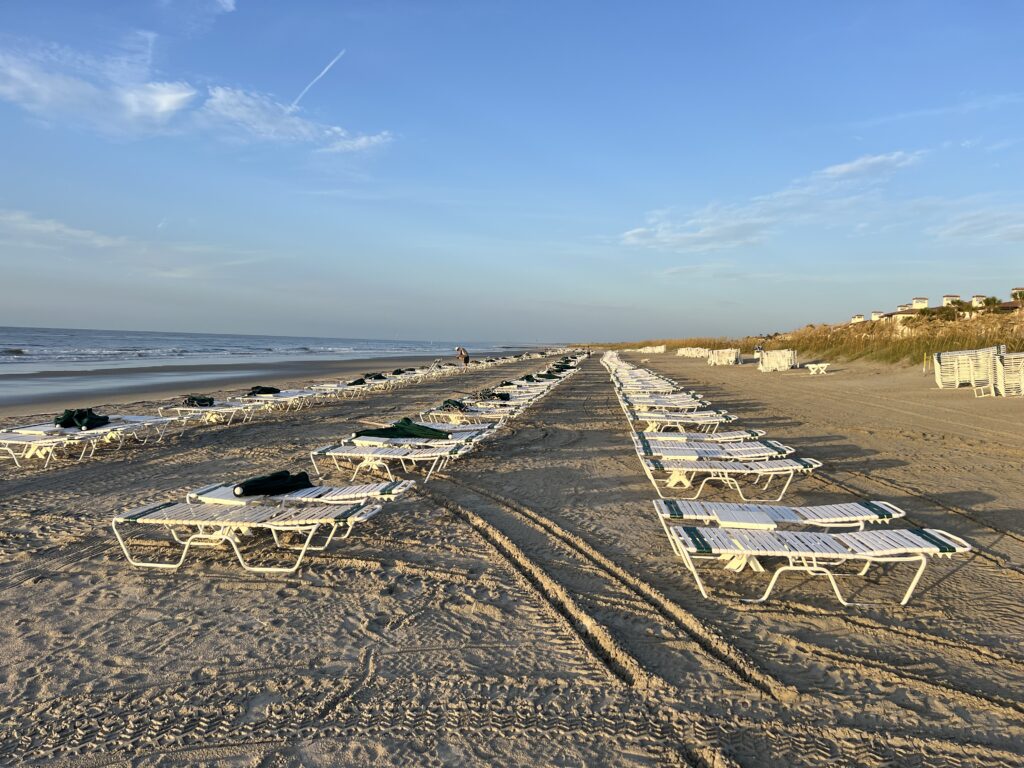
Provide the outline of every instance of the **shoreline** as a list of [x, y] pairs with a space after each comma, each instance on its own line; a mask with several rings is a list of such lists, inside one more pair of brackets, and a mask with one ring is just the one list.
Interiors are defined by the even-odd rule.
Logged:
[[[0, 374], [0, 418], [28, 416], [77, 407], [107, 407], [133, 404], [143, 399], [148, 401], [180, 398], [192, 392], [224, 394], [226, 390], [239, 390], [256, 384], [292, 388], [313, 381], [358, 377], [367, 372], [428, 365], [438, 358], [432, 356], [393, 356], [352, 359], [250, 362], [195, 365], [141, 366], [133, 368], [112, 368], [83, 371], [60, 371], [19, 374]], [[518, 354], [525, 350], [510, 350], [504, 354]], [[445, 362], [456, 362], [454, 358], [443, 358]], [[22, 391], [14, 391], [14, 383]]]

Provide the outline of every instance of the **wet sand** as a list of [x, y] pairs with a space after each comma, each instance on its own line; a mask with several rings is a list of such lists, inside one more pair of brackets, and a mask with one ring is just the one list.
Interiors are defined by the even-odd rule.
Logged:
[[193, 392], [227, 394], [241, 392], [256, 384], [285, 388], [332, 380], [350, 380], [365, 373], [432, 364], [434, 357], [397, 357], [343, 360], [260, 361], [224, 364], [151, 366], [73, 371], [55, 371], [26, 374], [0, 374], [0, 417], [58, 412], [68, 408], [100, 406], [107, 409], [125, 404], [174, 399]]
[[476, 388], [541, 367], [533, 360], [239, 425], [191, 430], [174, 439], [47, 472], [0, 470], [0, 762], [57, 765], [406, 766], [466, 765], [1024, 766], [1024, 503], [1022, 481], [1024, 402], [939, 390], [919, 370], [867, 364], [835, 365], [827, 376], [758, 373], [752, 366], [711, 368], [698, 361], [650, 355], [649, 367], [679, 377], [751, 426], [826, 463], [818, 474], [794, 483], [787, 502], [824, 503], [863, 497], [889, 500], [908, 510], [910, 525], [946, 528], [976, 545], [971, 556], [931, 563], [909, 607], [898, 606], [911, 566], [880, 567], [863, 582], [843, 582], [854, 598], [876, 605], [843, 609], [824, 580], [790, 575], [766, 605], [739, 602], [764, 590], [767, 574], [708, 572], [709, 600], [703, 600], [669, 546], [650, 506], [655, 494], [639, 465], [607, 374], [595, 358], [493, 440], [287, 577], [245, 573], [225, 550], [199, 550], [176, 574], [135, 569], [126, 563], [108, 528], [113, 512], [142, 502], [180, 498], [189, 487], [279, 468], [309, 469], [308, 450], [350, 432], [364, 420], [409, 416], [463, 388]]

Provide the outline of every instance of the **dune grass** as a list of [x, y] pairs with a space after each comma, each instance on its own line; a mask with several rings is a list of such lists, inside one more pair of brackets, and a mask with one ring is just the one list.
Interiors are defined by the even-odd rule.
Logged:
[[673, 339], [657, 339], [601, 346], [617, 349], [665, 344], [670, 355], [679, 347], [738, 348], [745, 354], [752, 354], [755, 346], [762, 343], [766, 349], [795, 349], [802, 360], [851, 360], [862, 359], [893, 363], [917, 363], [937, 352], [977, 348], [1006, 343], [1008, 351], [1024, 351], [1024, 313], [1018, 312], [988, 315], [952, 321], [934, 317], [919, 317], [901, 325], [881, 322], [869, 322], [853, 325], [810, 325], [797, 330], [765, 337], [749, 336], [737, 338], [717, 337], [697, 337]]

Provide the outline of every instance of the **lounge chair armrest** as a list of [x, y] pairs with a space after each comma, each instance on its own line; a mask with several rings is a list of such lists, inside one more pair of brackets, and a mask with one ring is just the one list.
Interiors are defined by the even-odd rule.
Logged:
[[958, 553], [965, 553], [971, 551], [973, 548], [971, 544], [962, 538], [956, 535], [943, 530], [935, 529], [925, 529], [933, 536], [946, 540], [956, 548]]
[[899, 507], [889, 502], [876, 500], [873, 503], [886, 509], [891, 513], [893, 519], [902, 518], [906, 518], [906, 511]]
[[383, 508], [381, 505], [371, 505], [357, 511], [357, 512], [348, 518], [350, 523], [354, 523], [363, 522], [377, 515]]

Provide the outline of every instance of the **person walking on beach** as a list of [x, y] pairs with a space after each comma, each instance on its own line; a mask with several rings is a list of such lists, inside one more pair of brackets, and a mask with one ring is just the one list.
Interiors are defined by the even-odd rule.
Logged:
[[469, 355], [466, 349], [461, 346], [457, 346], [455, 352], [456, 350], [456, 357], [460, 360], [461, 364], [464, 369], [468, 367], [469, 361]]

